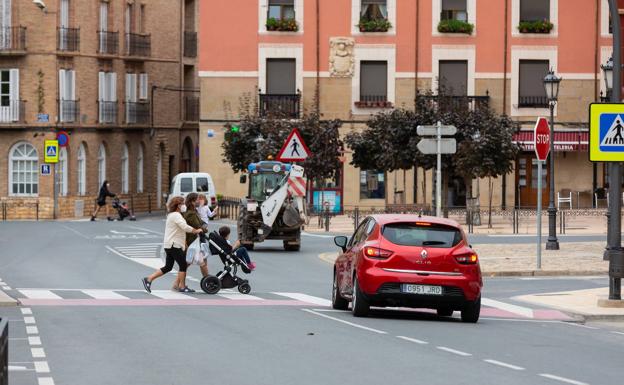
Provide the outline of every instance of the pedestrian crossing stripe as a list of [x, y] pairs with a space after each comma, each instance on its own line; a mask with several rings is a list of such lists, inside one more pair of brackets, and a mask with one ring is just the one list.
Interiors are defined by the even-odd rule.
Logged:
[[624, 104], [610, 103], [594, 103], [590, 105], [590, 114], [589, 119], [590, 123], [589, 142], [589, 153], [590, 161], [597, 162], [624, 161]]

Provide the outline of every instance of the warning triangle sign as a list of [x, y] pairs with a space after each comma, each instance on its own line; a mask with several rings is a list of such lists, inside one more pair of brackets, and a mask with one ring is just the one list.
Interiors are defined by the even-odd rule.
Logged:
[[308, 158], [311, 154], [310, 150], [306, 145], [302, 138], [300, 133], [297, 128], [294, 128], [289, 135], [284, 145], [277, 156], [277, 160], [285, 162], [292, 162], [303, 161]]
[[602, 139], [600, 145], [602, 147], [619, 147], [624, 146], [624, 119], [622, 119], [621, 115], [616, 115], [616, 116], [611, 125]]
[[56, 147], [52, 146], [48, 146], [46, 151], [46, 155], [49, 157], [56, 157]]

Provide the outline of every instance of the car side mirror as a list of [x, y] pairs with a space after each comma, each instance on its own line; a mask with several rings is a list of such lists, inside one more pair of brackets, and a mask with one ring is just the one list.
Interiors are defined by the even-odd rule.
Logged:
[[244, 174], [240, 176], [240, 182], [241, 184], [245, 184], [247, 180], [247, 178], [246, 174]]
[[343, 252], [346, 252], [347, 248], [346, 248], [348, 240], [349, 239], [345, 236], [337, 236], [335, 237], [334, 238], [334, 242], [336, 245], [337, 246], [341, 248]]

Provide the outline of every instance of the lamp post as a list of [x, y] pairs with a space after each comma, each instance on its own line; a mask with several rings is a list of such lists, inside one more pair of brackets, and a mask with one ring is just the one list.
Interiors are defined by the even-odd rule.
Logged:
[[[601, 68], [603, 72], [606, 90], [606, 102], [610, 101], [613, 91], [613, 70], [614, 68], [613, 57], [610, 57], [606, 63], [601, 65]], [[607, 239], [608, 237], [607, 246], [605, 249], [604, 258], [605, 260], [609, 260], [610, 256], [609, 252], [612, 241], [612, 232], [608, 230]], [[611, 225], [611, 210], [607, 210], [606, 216], [608, 229], [610, 229]], [[611, 172], [611, 164], [606, 165]]]
[[[553, 70], [551, 69], [544, 79], [544, 85], [549, 105], [550, 113], [550, 152], [549, 156], [550, 160], [550, 182], [549, 205], [547, 210], [549, 219], [549, 233], [546, 245], [546, 250], [559, 250], [559, 243], [556, 234], [556, 222], [557, 208], [555, 207], [554, 196], [555, 185], [554, 180], [554, 109], [558, 99], [559, 87], [561, 79], [555, 75]], [[542, 178], [541, 174], [538, 178]]]

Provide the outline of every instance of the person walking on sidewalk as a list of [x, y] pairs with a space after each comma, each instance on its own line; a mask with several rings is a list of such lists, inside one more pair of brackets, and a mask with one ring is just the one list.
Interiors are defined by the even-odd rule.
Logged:
[[142, 282], [146, 291], [151, 293], [151, 286], [154, 280], [171, 271], [175, 261], [178, 265], [178, 276], [176, 282], [178, 282], [179, 291], [187, 293], [195, 291], [186, 286], [185, 282], [187, 266], [185, 251], [186, 244], [185, 233], [193, 233], [198, 234], [204, 231], [201, 229], [195, 229], [187, 224], [182, 215], [186, 210], [183, 197], [174, 197], [168, 205], [168, 209], [169, 213], [166, 220], [164, 240], [164, 248], [166, 256], [165, 266], [157, 270], [151, 275], [142, 279]]
[[108, 221], [113, 221], [113, 218], [109, 214], [109, 208], [105, 201], [109, 197], [114, 197], [117, 195], [109, 191], [110, 184], [106, 179], [102, 185], [99, 191], [98, 197], [96, 203], [96, 208], [91, 217], [91, 221], [94, 221], [97, 216], [100, 209], [104, 206], [106, 214]]

